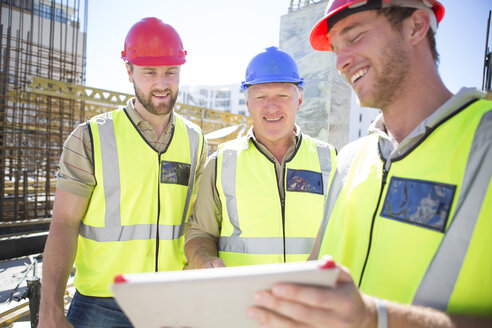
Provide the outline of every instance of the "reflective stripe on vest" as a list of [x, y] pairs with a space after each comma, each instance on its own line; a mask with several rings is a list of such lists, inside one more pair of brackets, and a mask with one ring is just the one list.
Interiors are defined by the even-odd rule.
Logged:
[[[466, 255], [483, 202], [492, 176], [492, 151], [490, 147], [483, 149], [487, 137], [491, 138], [492, 124], [492, 110], [482, 116], [474, 136], [469, 155], [458, 201], [456, 206], [454, 218], [449, 227], [433, 260], [427, 270], [414, 297], [413, 304], [432, 307], [446, 312], [451, 296]], [[491, 165], [481, 165], [489, 162]], [[476, 195], [472, 199], [469, 195]]]
[[[237, 209], [236, 188], [236, 178], [237, 150], [225, 150], [223, 154], [222, 174], [221, 179], [223, 189], [226, 199], [226, 206], [230, 221], [234, 228], [233, 232], [232, 237], [239, 237], [242, 232], [239, 226], [238, 213]], [[219, 249], [222, 250], [222, 241], [219, 240]], [[234, 245], [228, 247], [229, 251], [233, 251]]]
[[[320, 227], [320, 243], [319, 247], [321, 248], [321, 243], [324, 239], [326, 229], [335, 206], [345, 181], [346, 176], [345, 172], [341, 173], [339, 170], [343, 169], [347, 170], [360, 149], [367, 146], [369, 142], [369, 140], [360, 139], [354, 143], [361, 144], [354, 147], [346, 157], [347, 163], [342, 163], [340, 168], [338, 162], [340, 158], [338, 156], [336, 160], [337, 162], [337, 169], [335, 170], [325, 202], [324, 211], [322, 221]], [[317, 250], [313, 250], [314, 254], [319, 254], [319, 249]], [[347, 152], [347, 149], [344, 150]]]
[[[250, 140], [246, 138], [240, 141], [236, 141], [236, 147], [222, 150], [222, 163], [220, 176], [222, 189], [225, 199], [225, 207], [227, 210], [227, 215], [223, 215], [223, 219], [228, 216], [230, 223], [233, 227], [233, 233], [229, 236], [221, 235], [219, 239], [219, 251], [246, 254], [273, 254], [284, 255], [284, 240], [285, 242], [285, 254], [309, 254], [314, 243], [315, 235], [308, 237], [296, 237], [286, 236], [285, 239], [281, 236], [269, 237], [247, 237], [243, 236], [243, 232], [239, 220], [237, 192], [236, 191], [237, 179], [236, 174], [237, 170], [238, 148], [244, 147], [244, 143]], [[329, 185], [332, 174], [332, 160], [335, 156], [333, 147], [328, 147], [316, 146], [317, 158], [321, 170], [323, 189], [323, 195], [325, 195]], [[302, 147], [302, 142], [306, 143], [313, 142], [304, 135], [301, 139], [299, 147]], [[258, 156], [265, 156], [257, 151], [254, 145], [250, 144], [249, 147], [254, 149]], [[263, 169], [259, 163], [258, 169]], [[276, 201], [273, 197], [270, 201], [274, 202]], [[324, 202], [326, 197], [322, 197]], [[274, 169], [273, 162], [271, 167]], [[321, 212], [319, 218], [321, 221]], [[220, 165], [218, 160], [217, 165]]]
[[[333, 148], [323, 147], [318, 146], [317, 149], [318, 158], [322, 174], [324, 190], [322, 194], [326, 196], [328, 188], [330, 185], [329, 183], [332, 173], [331, 152], [334, 151]], [[326, 205], [327, 197], [324, 197], [324, 208]]]
[[[142, 224], [121, 226], [120, 213], [120, 196], [121, 192], [118, 155], [113, 120], [108, 120], [103, 123], [98, 125], [101, 143], [101, 152], [104, 181], [104, 191], [106, 204], [105, 213], [105, 227], [97, 227], [89, 226], [81, 222], [80, 227], [80, 234], [85, 238], [100, 242], [140, 240], [157, 239], [157, 228], [156, 224], [143, 225]], [[186, 222], [187, 210], [183, 210], [181, 225], [159, 225], [159, 240], [170, 240], [177, 239], [184, 235]], [[189, 139], [189, 148], [191, 160], [191, 172], [195, 172], [198, 160], [198, 152], [200, 144], [200, 135], [187, 124], [187, 128]], [[188, 208], [190, 202], [194, 184], [194, 174], [190, 174], [189, 186], [186, 198], [185, 209]]]
[[[248, 254], [284, 254], [283, 243], [283, 237], [248, 237], [232, 236], [234, 237], [220, 236], [220, 250], [226, 252], [234, 252]], [[313, 246], [314, 238], [290, 237], [286, 237], [287, 241], [286, 253], [293, 254], [306, 254], [306, 250], [310, 251]]]
[[182, 216], [181, 223], [177, 236], [174, 233], [174, 226], [169, 226], [173, 228], [173, 233], [168, 232], [164, 231], [159, 230], [160, 232], [159, 236], [160, 240], [165, 239], [166, 235], [170, 239], [176, 239], [184, 235], [186, 228], [186, 223], [188, 216], [188, 211], [194, 187], [195, 179], [195, 175], [196, 169], [198, 165], [199, 160], [198, 160], [201, 155], [200, 138], [202, 137], [197, 131], [193, 129], [187, 124], [187, 128], [189, 139], [189, 145], [191, 165], [191, 171], [194, 174], [190, 174], [188, 188], [185, 205]]

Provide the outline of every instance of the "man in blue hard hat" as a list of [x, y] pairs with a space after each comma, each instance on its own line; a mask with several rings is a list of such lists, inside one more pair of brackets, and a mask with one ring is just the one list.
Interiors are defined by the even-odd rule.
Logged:
[[242, 84], [247, 106], [254, 123], [246, 136], [221, 144], [205, 165], [193, 214], [190, 219], [185, 242], [185, 252], [189, 269], [300, 261], [306, 260], [312, 248], [322, 216], [325, 198], [333, 173], [335, 150], [331, 145], [312, 138], [302, 133], [299, 126], [295, 124], [295, 117], [303, 101], [303, 79], [299, 77], [297, 65], [288, 53], [275, 47], [270, 47], [253, 58], [247, 67], [245, 80]]
[[381, 108], [381, 113], [370, 127], [370, 134], [344, 147], [338, 155], [336, 169], [320, 233], [319, 255], [329, 254], [340, 264], [341, 273], [333, 288], [280, 284], [273, 286], [271, 291], [259, 291], [255, 298], [259, 306], [250, 308], [248, 313], [264, 327], [398, 327], [492, 327], [492, 151], [492, 102], [482, 99], [485, 93], [471, 88], [463, 88], [454, 96], [445, 86], [438, 73], [434, 33], [444, 14], [444, 6], [435, 0], [330, 0], [324, 16], [312, 30], [310, 41], [314, 49], [335, 52], [337, 69], [352, 87], [363, 106]]

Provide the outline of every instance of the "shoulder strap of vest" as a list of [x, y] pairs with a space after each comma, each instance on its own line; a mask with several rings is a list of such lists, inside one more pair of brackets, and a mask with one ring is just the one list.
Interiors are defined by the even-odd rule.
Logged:
[[[339, 196], [348, 173], [356, 157], [360, 156], [362, 151], [369, 146], [371, 142], [375, 142], [379, 139], [377, 135], [369, 135], [353, 142], [342, 148], [336, 159], [336, 169], [329, 188], [325, 202], [323, 217], [321, 221], [319, 239], [320, 237], [319, 248], [322, 245], [327, 226], [334, 208]], [[316, 252], [320, 250], [312, 250]]]
[[424, 135], [418, 139], [418, 141], [407, 148], [402, 150], [402, 154], [396, 157], [395, 157], [390, 161], [394, 162], [399, 161], [407, 156], [421, 144], [437, 129], [442, 125], [460, 113], [464, 110], [468, 108], [474, 103], [480, 100], [477, 99], [473, 99], [458, 108], [447, 116], [431, 127], [427, 129]]
[[[336, 153], [335, 148], [328, 143], [324, 143], [309, 136], [301, 133], [301, 138], [299, 142], [298, 148], [302, 147], [302, 143], [309, 143], [316, 147], [317, 154], [323, 181], [323, 195], [327, 195], [328, 188], [330, 183], [330, 179], [332, 175], [332, 169], [334, 168]], [[327, 199], [325, 196], [325, 205]]]
[[[220, 156], [221, 160], [221, 165], [220, 169], [221, 173], [220, 181], [216, 181], [216, 183], [220, 183], [226, 199], [226, 208], [230, 221], [234, 228], [234, 231], [232, 237], [240, 236], [242, 232], [239, 227], [239, 223], [237, 207], [236, 188], [236, 177], [237, 157], [238, 147], [241, 147], [245, 141], [240, 139], [246, 139], [247, 142], [249, 138], [243, 137], [243, 138], [234, 140], [223, 145], [218, 152], [216, 163], [216, 167], [218, 165]], [[216, 180], [217, 178], [217, 171], [216, 173]]]
[[[91, 149], [92, 165], [92, 172], [95, 172], [95, 167], [94, 148], [94, 143], [93, 136], [90, 124], [90, 120], [87, 120], [86, 122], [86, 126], [88, 130], [90, 142]], [[94, 173], [95, 182], [95, 186], [98, 183]]]
[[217, 152], [220, 152], [226, 149], [231, 149], [236, 150], [245, 148], [247, 142], [248, 143], [249, 143], [249, 139], [247, 136], [243, 136], [243, 137], [238, 138], [228, 141], [224, 143], [219, 146], [219, 151]]
[[[116, 146], [116, 135], [114, 127], [113, 112], [109, 112], [95, 116], [89, 120], [89, 130], [93, 129], [98, 132], [99, 136], [98, 141], [100, 145], [100, 158], [105, 189], [105, 198], [112, 200], [120, 200], [120, 191], [121, 193], [119, 166], [113, 164], [118, 162], [118, 152]], [[105, 226], [110, 227], [121, 226], [121, 219], [119, 210], [119, 201], [107, 201], [105, 208]], [[92, 229], [81, 222], [80, 234], [87, 238], [97, 240], [102, 240], [109, 237], [105, 235], [103, 230], [99, 229]], [[93, 157], [95, 157], [94, 140], [91, 133], [91, 140], [93, 143]], [[94, 173], [95, 171], [96, 163], [93, 160], [94, 166]], [[111, 190], [112, 197], [109, 196], [109, 190]]]
[[460, 188], [460, 192], [453, 218], [445, 235], [433, 259], [426, 272], [414, 297], [413, 304], [418, 305], [429, 306], [444, 311], [446, 310], [457, 280], [469, 246], [492, 176], [492, 127], [492, 110], [488, 110], [482, 117], [476, 130], [470, 150], [462, 183]]
[[[242, 234], [239, 224], [237, 205], [236, 188], [236, 172], [238, 151], [244, 149], [245, 143], [249, 143], [250, 139], [246, 136], [229, 141], [219, 146], [219, 150], [217, 151], [216, 168], [216, 185], [220, 183], [226, 199], [226, 208], [230, 221], [234, 228], [233, 234], [230, 237], [236, 237]], [[217, 171], [219, 168], [221, 172], [220, 181], [217, 180], [218, 176]], [[221, 163], [221, 167], [218, 168], [219, 163]]]
[[200, 128], [193, 123], [185, 119], [178, 115], [176, 115], [176, 125], [180, 122], [186, 129], [188, 137], [189, 145], [190, 159], [191, 167], [186, 200], [183, 212], [179, 236], [183, 235], [185, 231], [188, 212], [187, 210], [191, 201], [192, 196], [195, 183], [196, 174], [196, 170], [201, 156], [203, 144], [203, 134]]

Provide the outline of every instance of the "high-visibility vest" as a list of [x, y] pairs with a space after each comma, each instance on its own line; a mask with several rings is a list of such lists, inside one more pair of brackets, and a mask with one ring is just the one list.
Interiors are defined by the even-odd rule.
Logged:
[[223, 144], [218, 151], [216, 185], [222, 207], [222, 222], [219, 243], [219, 257], [229, 266], [302, 261], [306, 260], [312, 249], [322, 216], [325, 196], [333, 174], [332, 165], [336, 156], [335, 149], [330, 145], [317, 146], [313, 140], [306, 135], [301, 135], [297, 148], [293, 156], [285, 162], [284, 175], [284, 184], [285, 200], [280, 198], [274, 162], [260, 151], [254, 142], [245, 137]]
[[186, 261], [183, 249], [185, 227], [195, 186], [195, 175], [203, 145], [203, 134], [197, 126], [176, 114], [174, 130], [168, 148], [160, 154], [150, 146], [133, 124], [125, 110], [121, 109], [94, 117], [88, 122], [93, 143], [94, 171], [96, 184], [86, 212], [81, 222], [77, 254], [75, 262], [76, 268], [74, 284], [78, 291], [84, 295], [105, 297], [112, 295], [108, 288], [117, 274], [178, 270], [182, 269]]
[[340, 186], [340, 193], [332, 208], [331, 215], [326, 215], [323, 224], [325, 229], [319, 255], [331, 254], [335, 260], [348, 267], [362, 291], [370, 295], [403, 303], [427, 306], [452, 313], [483, 314], [492, 312], [492, 189], [491, 185], [492, 167], [492, 101], [477, 100], [460, 108], [429, 130], [420, 143], [393, 159], [389, 168], [379, 156], [378, 135], [371, 135], [357, 141], [340, 152], [333, 184]]

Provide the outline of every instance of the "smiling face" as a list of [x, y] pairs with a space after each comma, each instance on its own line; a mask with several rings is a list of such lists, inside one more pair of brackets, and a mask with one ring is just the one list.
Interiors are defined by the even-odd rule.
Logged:
[[328, 34], [334, 51], [337, 55], [337, 69], [353, 88], [357, 95], [362, 106], [367, 107], [384, 108], [398, 97], [398, 92], [404, 88], [408, 76], [410, 60], [401, 32], [395, 30], [383, 15], [378, 15], [375, 10], [369, 10], [351, 15], [341, 20], [335, 24]]
[[294, 133], [294, 123], [296, 114], [302, 103], [302, 93], [297, 86], [291, 83], [265, 83], [250, 86], [247, 91], [247, 98], [246, 103], [253, 120], [253, 130], [256, 138], [269, 149], [291, 143]]
[[152, 114], [157, 115], [167, 115], [172, 111], [178, 97], [179, 85], [179, 74], [180, 70], [179, 66], [139, 66], [133, 65], [132, 69], [127, 63], [127, 70], [130, 81], [134, 84], [136, 98], [135, 107], [137, 111], [142, 107]]

